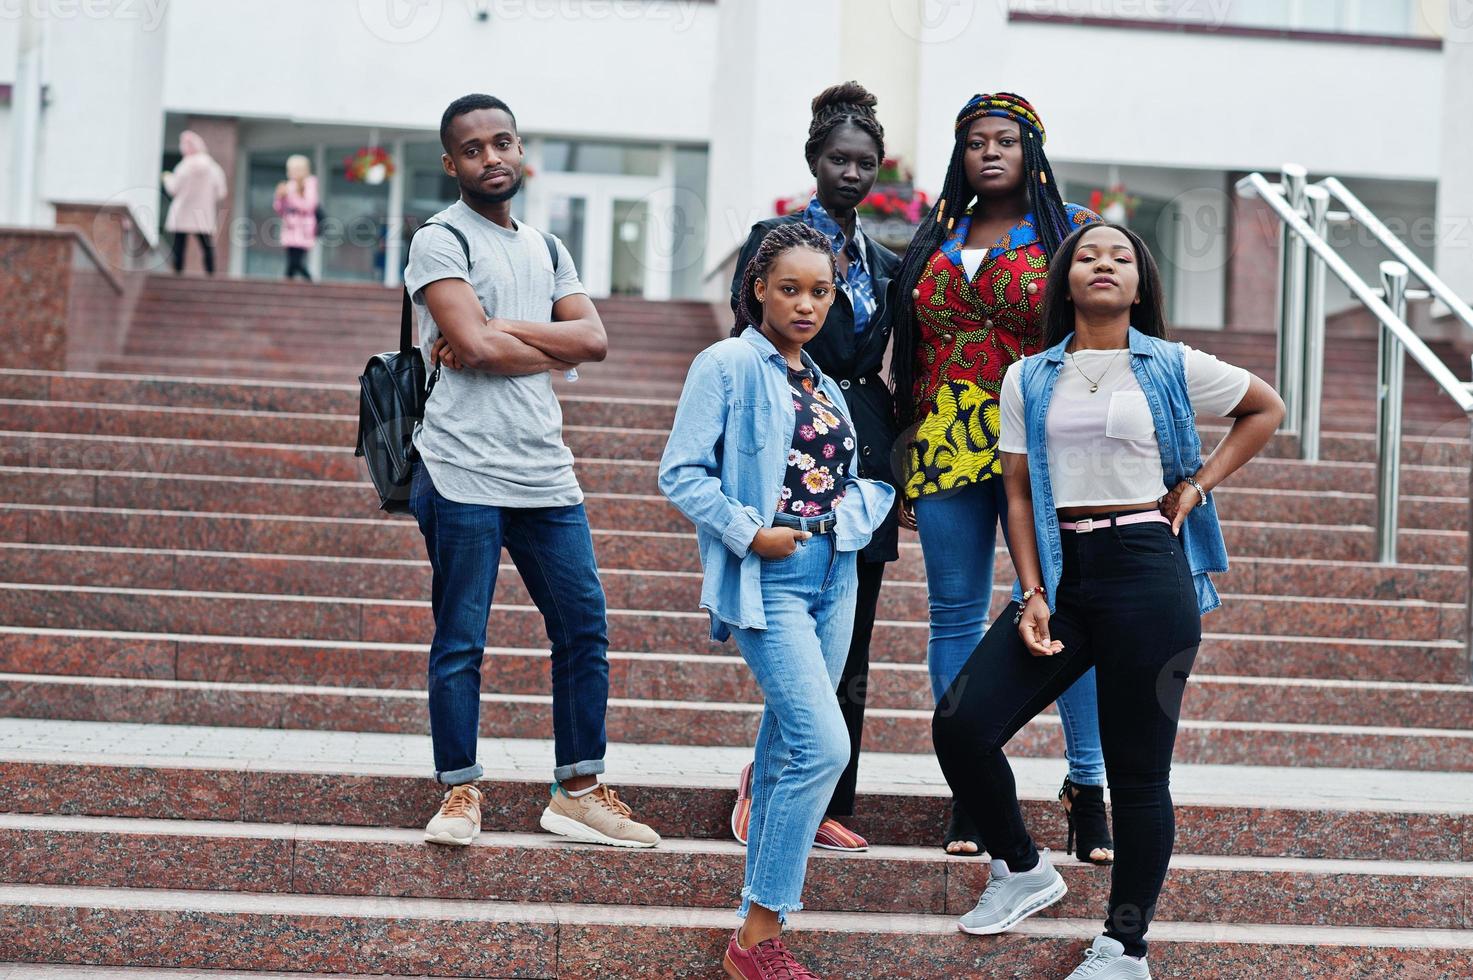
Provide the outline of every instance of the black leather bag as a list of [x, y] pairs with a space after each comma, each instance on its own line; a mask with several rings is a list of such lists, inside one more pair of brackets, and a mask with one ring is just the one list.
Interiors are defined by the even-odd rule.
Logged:
[[[370, 477], [381, 500], [381, 510], [391, 513], [409, 513], [410, 482], [415, 455], [413, 436], [424, 415], [426, 401], [439, 375], [439, 365], [427, 379], [424, 359], [412, 342], [412, 301], [406, 285], [402, 299], [399, 350], [372, 355], [360, 377], [360, 413], [355, 455], [365, 457]], [[438, 222], [426, 222], [421, 228], [434, 224], [448, 229], [455, 235], [465, 253], [468, 269], [471, 264], [469, 245], [463, 234], [452, 226]]]

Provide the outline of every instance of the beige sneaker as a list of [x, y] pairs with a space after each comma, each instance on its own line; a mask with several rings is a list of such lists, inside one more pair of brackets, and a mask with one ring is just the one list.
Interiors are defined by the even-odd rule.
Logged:
[[453, 786], [446, 794], [440, 810], [428, 823], [425, 830], [425, 840], [432, 843], [455, 845], [469, 845], [481, 831], [481, 813], [480, 809], [481, 793], [472, 783]]
[[632, 819], [630, 808], [618, 798], [614, 790], [601, 783], [595, 790], [576, 798], [570, 797], [560, 786], [541, 815], [540, 824], [545, 831], [577, 840], [621, 847], [642, 848], [653, 847], [661, 841], [659, 835], [649, 827]]

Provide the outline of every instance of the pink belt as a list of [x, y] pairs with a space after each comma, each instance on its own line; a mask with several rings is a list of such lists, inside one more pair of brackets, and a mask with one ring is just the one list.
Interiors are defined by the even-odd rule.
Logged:
[[1114, 517], [1083, 518], [1073, 522], [1060, 522], [1060, 530], [1088, 533], [1098, 528], [1106, 527], [1112, 524], [1118, 526], [1154, 522], [1171, 524], [1170, 520], [1159, 511], [1144, 511], [1142, 512]]

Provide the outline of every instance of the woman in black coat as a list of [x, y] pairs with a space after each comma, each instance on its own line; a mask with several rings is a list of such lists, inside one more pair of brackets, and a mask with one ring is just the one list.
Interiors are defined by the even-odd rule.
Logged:
[[[897, 485], [890, 460], [895, 434], [892, 394], [881, 374], [890, 334], [888, 290], [900, 264], [896, 254], [864, 235], [855, 209], [871, 191], [884, 157], [884, 134], [875, 114], [876, 98], [855, 81], [830, 87], [815, 97], [805, 156], [818, 189], [804, 210], [755, 223], [738, 257], [731, 295], [735, 335], [746, 326], [740, 314], [743, 273], [766, 233], [782, 224], [802, 222], [822, 231], [835, 251], [839, 289], [821, 331], [804, 348], [825, 375], [838, 380], [859, 439], [860, 476]], [[850, 734], [851, 757], [816, 836], [815, 845], [835, 850], [862, 851], [868, 842], [838, 821], [853, 815], [868, 674], [869, 648], [885, 564], [898, 558], [898, 511], [893, 511], [858, 558], [858, 592], [852, 641], [837, 694]], [[746, 843], [751, 765], [745, 767], [731, 824], [737, 840]]]

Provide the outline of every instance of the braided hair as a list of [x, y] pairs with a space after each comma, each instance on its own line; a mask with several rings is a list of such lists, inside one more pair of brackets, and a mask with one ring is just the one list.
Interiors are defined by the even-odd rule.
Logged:
[[811, 172], [815, 171], [818, 158], [832, 133], [843, 125], [852, 125], [862, 130], [875, 141], [878, 159], [884, 160], [884, 131], [875, 114], [878, 99], [857, 81], [848, 81], [827, 88], [814, 97], [811, 104], [812, 119], [804, 152]]
[[765, 281], [773, 263], [778, 257], [795, 248], [809, 248], [825, 256], [830, 264], [832, 275], [837, 276], [831, 244], [821, 232], [801, 222], [790, 222], [778, 225], [766, 234], [745, 270], [741, 294], [741, 316], [730, 335], [737, 336], [749, 325], [760, 326], [762, 319], [762, 304], [756, 297], [755, 284], [759, 278]]
[[891, 365], [891, 379], [895, 394], [896, 419], [902, 431], [914, 422], [913, 388], [918, 327], [912, 295], [931, 258], [951, 232], [958, 217], [962, 216], [977, 198], [968, 181], [964, 164], [968, 132], [973, 121], [983, 115], [997, 115], [1017, 121], [1023, 139], [1024, 187], [1045, 257], [1050, 261], [1071, 232], [1070, 220], [1043, 146], [1046, 134], [1042, 123], [1029, 103], [1010, 92], [993, 95], [974, 95], [957, 114], [953, 149], [939, 200], [921, 222], [904, 255], [896, 277], [897, 301], [894, 316], [894, 349]]

